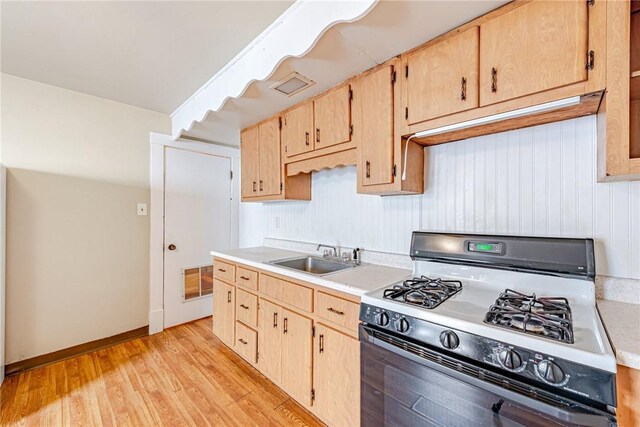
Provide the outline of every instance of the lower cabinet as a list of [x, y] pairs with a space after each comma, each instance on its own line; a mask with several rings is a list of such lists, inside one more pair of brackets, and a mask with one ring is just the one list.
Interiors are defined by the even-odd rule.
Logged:
[[234, 347], [235, 325], [235, 287], [220, 281], [214, 281], [213, 298], [213, 331], [226, 345]]
[[334, 426], [360, 426], [360, 348], [358, 340], [316, 322], [316, 332], [314, 348], [314, 359], [313, 378], [315, 395], [314, 406], [314, 412], [322, 419]]
[[260, 299], [259, 304], [259, 316], [258, 353], [259, 353], [258, 366], [262, 373], [278, 385], [281, 381], [282, 357], [282, 332], [280, 307], [264, 299]]

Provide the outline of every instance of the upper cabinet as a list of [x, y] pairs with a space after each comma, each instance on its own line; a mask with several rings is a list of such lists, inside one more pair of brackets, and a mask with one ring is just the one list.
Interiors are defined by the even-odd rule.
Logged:
[[268, 196], [280, 194], [282, 190], [281, 186], [280, 139], [280, 118], [276, 117], [258, 126], [259, 156], [259, 177], [258, 194], [262, 196]]
[[288, 111], [284, 115], [284, 125], [282, 134], [285, 157], [289, 158], [301, 154], [309, 152], [314, 150], [315, 133], [314, 128], [314, 107], [313, 102], [307, 102]]
[[407, 101], [407, 120], [409, 124], [413, 124], [454, 113], [478, 107], [478, 96], [479, 38], [479, 27], [473, 27], [457, 35], [441, 42], [416, 51], [407, 55], [405, 69]]
[[332, 90], [314, 101], [315, 143], [315, 149], [319, 149], [351, 141], [351, 91], [349, 83]]
[[258, 126], [245, 130], [241, 135], [241, 192], [242, 198], [253, 197], [258, 196], [259, 172], [259, 151]]
[[480, 105], [487, 105], [587, 80], [588, 5], [586, 1], [533, 1], [483, 23], [480, 28]]

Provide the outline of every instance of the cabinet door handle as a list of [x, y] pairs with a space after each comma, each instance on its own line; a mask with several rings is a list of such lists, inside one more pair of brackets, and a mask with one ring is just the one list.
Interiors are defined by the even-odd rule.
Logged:
[[243, 339], [242, 339], [238, 339], [239, 342], [245, 345], [249, 343], [245, 340]]
[[228, 295], [227, 302], [230, 303], [231, 303], [231, 291], [228, 291]]
[[370, 173], [370, 165], [371, 165], [370, 161], [366, 161], [366, 178], [370, 178], [371, 174]]
[[259, 182], [259, 191], [263, 191], [263, 182], [261, 179]]
[[285, 317], [283, 321], [283, 332], [285, 335], [288, 331], [288, 318]]
[[320, 129], [318, 128], [316, 128], [316, 142], [319, 143], [320, 141]]
[[497, 91], [497, 69], [494, 67], [491, 72], [491, 89], [492, 93], [496, 93]]
[[277, 312], [274, 312], [273, 317], [273, 327], [276, 328], [277, 328], [278, 325], [277, 320]]
[[324, 351], [324, 336], [325, 335], [321, 334], [319, 336], [319, 353], [323, 353]]
[[256, 192], [256, 181], [253, 181], [252, 184], [252, 191], [255, 192]]
[[305, 143], [308, 147], [310, 145], [309, 138], [309, 132], [307, 132], [309, 131], [305, 132]]
[[244, 309], [249, 309], [249, 307], [243, 304], [241, 304], [240, 307]]
[[336, 314], [342, 316], [346, 313], [342, 311], [337, 310], [332, 307], [330, 307], [326, 309], [328, 310], [328, 311]]
[[462, 77], [461, 82], [461, 100], [464, 101], [466, 100], [466, 82], [467, 82], [465, 77]]
[[241, 279], [246, 281], [250, 279], [249, 278], [244, 276], [240, 276], [240, 280]]

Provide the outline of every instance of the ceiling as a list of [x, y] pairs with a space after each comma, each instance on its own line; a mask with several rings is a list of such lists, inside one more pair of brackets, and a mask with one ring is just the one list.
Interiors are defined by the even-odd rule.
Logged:
[[[196, 122], [189, 130], [180, 133], [184, 137], [222, 142], [235, 145], [239, 144], [237, 130], [246, 127], [271, 116], [376, 65], [438, 36], [494, 9], [508, 2], [504, 0], [471, 0], [445, 1], [439, 0], [405, 1], [382, 0], [364, 17], [354, 22], [337, 24], [324, 33], [309, 52], [301, 57], [287, 57], [266, 80], [250, 82], [241, 96], [229, 99], [216, 111], [210, 111], [202, 121]], [[269, 87], [293, 71], [299, 72], [317, 83], [291, 97], [284, 96]], [[199, 120], [203, 117], [194, 117], [193, 120]], [[234, 129], [235, 133], [228, 130]]]
[[1, 5], [1, 38], [2, 72], [164, 113], [171, 113], [283, 13], [294, 1], [3, 1]]

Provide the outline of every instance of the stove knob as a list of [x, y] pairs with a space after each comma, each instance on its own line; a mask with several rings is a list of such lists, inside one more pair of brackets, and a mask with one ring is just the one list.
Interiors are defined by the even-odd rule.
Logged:
[[521, 356], [515, 351], [511, 349], [503, 349], [498, 356], [500, 362], [505, 368], [514, 370], [520, 368], [523, 363]]
[[440, 342], [444, 348], [452, 350], [458, 347], [459, 343], [459, 338], [454, 332], [449, 330], [444, 330], [440, 335]]
[[546, 360], [544, 360], [538, 363], [537, 368], [538, 373], [543, 379], [552, 384], [560, 384], [564, 380], [565, 376], [563, 371], [558, 365], [553, 362]]
[[396, 330], [401, 333], [406, 333], [410, 330], [410, 325], [408, 321], [404, 317], [397, 320], [396, 319], [395, 326]]
[[377, 324], [377, 325], [385, 327], [389, 325], [389, 320], [390, 322], [389, 315], [385, 312], [380, 312], [375, 316], [375, 320]]

